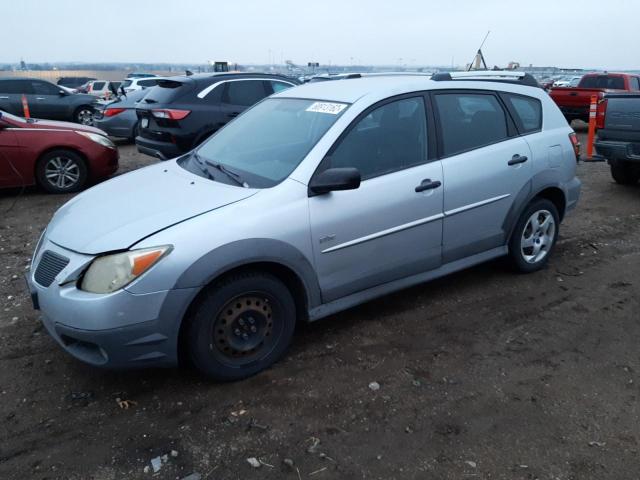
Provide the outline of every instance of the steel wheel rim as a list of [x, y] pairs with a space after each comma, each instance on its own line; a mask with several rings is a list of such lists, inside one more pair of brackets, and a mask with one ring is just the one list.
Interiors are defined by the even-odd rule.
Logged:
[[210, 346], [213, 354], [227, 364], [235, 366], [242, 366], [262, 358], [272, 350], [277, 340], [277, 333], [274, 326], [274, 320], [273, 301], [263, 293], [253, 292], [237, 296], [225, 303], [216, 316], [213, 326], [211, 338], [212, 342]]
[[45, 166], [45, 178], [51, 185], [60, 189], [68, 189], [76, 185], [80, 178], [80, 169], [78, 164], [72, 159], [58, 156], [50, 159]]
[[544, 259], [548, 254], [553, 244], [555, 237], [556, 228], [555, 219], [549, 210], [538, 210], [531, 215], [526, 223], [521, 236], [521, 253], [524, 259], [527, 263], [534, 264]]
[[93, 114], [91, 110], [87, 109], [83, 109], [79, 111], [77, 116], [80, 124], [85, 125], [92, 125], [93, 123]]

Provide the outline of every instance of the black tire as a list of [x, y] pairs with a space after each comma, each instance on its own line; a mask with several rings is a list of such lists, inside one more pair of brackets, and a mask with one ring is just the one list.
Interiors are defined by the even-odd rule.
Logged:
[[[88, 168], [82, 156], [74, 151], [63, 149], [49, 151], [39, 159], [36, 166], [36, 178], [39, 185], [48, 192], [57, 194], [77, 192], [86, 186], [88, 178]], [[60, 181], [60, 176], [63, 176], [63, 181]], [[58, 175], [53, 177], [54, 173]]]
[[[541, 198], [535, 198], [527, 207], [520, 216], [509, 241], [509, 256], [514, 267], [520, 272], [529, 273], [543, 269], [552, 253], [556, 243], [560, 224], [558, 211], [554, 204], [549, 200]], [[548, 227], [540, 227], [546, 233], [540, 234], [530, 223], [536, 211], [540, 214], [536, 219], [537, 223], [547, 218], [547, 213], [552, 219], [552, 225], [553, 231], [543, 229]], [[524, 247], [526, 241], [531, 241], [533, 245]], [[539, 212], [547, 212], [542, 214]]]
[[135, 144], [136, 137], [139, 135], [139, 121], [138, 123], [137, 121], [132, 130], [132, 137], [130, 138], [130, 142], [134, 144]]
[[93, 125], [93, 114], [94, 110], [91, 106], [87, 105], [79, 106], [75, 111], [73, 115], [73, 121], [79, 124], [91, 126]]
[[637, 183], [640, 178], [640, 168], [636, 167], [625, 162], [612, 162], [610, 166], [611, 172], [612, 177], [616, 183], [624, 185], [633, 185]]
[[188, 322], [186, 333], [186, 346], [190, 358], [196, 368], [208, 378], [218, 381], [233, 381], [251, 376], [271, 366], [285, 353], [291, 341], [296, 321], [295, 303], [290, 291], [279, 279], [269, 274], [260, 272], [249, 272], [230, 276], [208, 287]]

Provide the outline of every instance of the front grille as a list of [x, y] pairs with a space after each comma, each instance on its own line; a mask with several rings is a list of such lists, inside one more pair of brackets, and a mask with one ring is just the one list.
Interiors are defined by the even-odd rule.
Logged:
[[54, 252], [47, 250], [43, 254], [34, 274], [34, 278], [36, 282], [44, 287], [49, 287], [59, 273], [66, 267], [69, 262], [69, 259]]

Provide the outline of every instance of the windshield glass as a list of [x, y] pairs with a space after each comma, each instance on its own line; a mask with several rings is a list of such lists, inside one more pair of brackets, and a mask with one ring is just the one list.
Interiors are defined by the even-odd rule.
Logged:
[[[344, 112], [348, 104], [313, 100], [278, 98], [270, 98], [258, 104], [220, 130], [200, 147], [188, 160], [180, 164], [194, 173], [230, 183], [228, 172], [237, 177], [235, 183], [242, 183], [255, 188], [265, 188], [275, 185], [283, 180], [295, 169], [317, 142]], [[211, 176], [203, 172], [203, 164], [210, 172]], [[217, 165], [224, 168], [213, 168]]]

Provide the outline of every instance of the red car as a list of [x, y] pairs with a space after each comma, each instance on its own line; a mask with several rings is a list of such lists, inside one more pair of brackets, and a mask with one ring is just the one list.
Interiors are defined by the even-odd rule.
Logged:
[[93, 127], [72, 123], [22, 118], [0, 111], [0, 188], [27, 186], [37, 184], [50, 193], [63, 193], [76, 192], [84, 187], [90, 182], [102, 179], [114, 173], [118, 168], [118, 149], [104, 132]]

